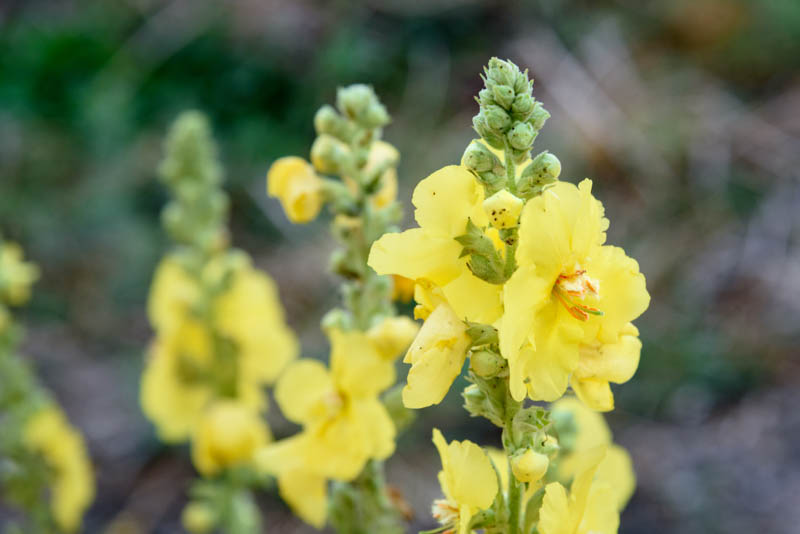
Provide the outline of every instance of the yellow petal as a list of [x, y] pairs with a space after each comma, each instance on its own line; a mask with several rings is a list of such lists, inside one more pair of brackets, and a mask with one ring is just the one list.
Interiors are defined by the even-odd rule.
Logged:
[[446, 443], [440, 431], [434, 428], [433, 439], [441, 458], [446, 482], [446, 494], [461, 505], [483, 509], [487, 509], [493, 502], [498, 490], [496, 475], [489, 459], [485, 452], [476, 444], [467, 440]]
[[420, 408], [441, 402], [455, 379], [461, 372], [470, 340], [466, 332], [466, 326], [447, 305], [443, 304], [437, 307], [424, 323], [403, 361], [413, 364], [408, 373], [407, 384], [403, 391], [403, 401], [407, 408]]
[[309, 429], [309, 437], [306, 462], [306, 468], [336, 480], [348, 481], [353, 479], [362, 471], [372, 452], [372, 443], [367, 434], [372, 431], [370, 421], [361, 418], [363, 413], [352, 406], [345, 406], [337, 416], [315, 425]]
[[606, 482], [613, 491], [615, 497], [616, 509], [620, 511], [624, 509], [633, 493], [636, 485], [636, 478], [631, 458], [627, 451], [623, 448], [617, 445], [611, 445], [608, 450], [605, 458], [601, 463], [596, 473], [596, 479]]
[[606, 412], [614, 409], [614, 398], [608, 381], [602, 380], [588, 379], [584, 380], [578, 379], [573, 376], [570, 383], [577, 396], [587, 407], [600, 412]]
[[569, 505], [565, 488], [558, 482], [549, 483], [545, 488], [545, 493], [539, 515], [538, 530], [540, 534], [573, 534], [571, 527], [570, 520]]
[[471, 507], [466, 504], [461, 504], [459, 507], [459, 521], [458, 534], [470, 534], [471, 531], [469, 527], [472, 518]]
[[298, 343], [293, 333], [286, 324], [275, 283], [264, 273], [246, 265], [234, 271], [230, 288], [215, 300], [215, 323], [218, 329], [235, 342], [239, 351], [239, 361], [242, 374], [252, 381], [260, 383], [270, 383], [274, 381], [287, 364], [298, 355]]
[[551, 302], [538, 313], [535, 320], [534, 335], [537, 347], [525, 346], [520, 355], [520, 361], [524, 364], [525, 374], [529, 378], [528, 389], [529, 396], [534, 400], [554, 401], [563, 395], [566, 390], [569, 377], [577, 365], [579, 344], [582, 334], [581, 329], [576, 320], [559, 304]]
[[281, 497], [289, 504], [292, 509], [302, 520], [318, 529], [322, 528], [326, 521], [328, 500], [327, 495], [327, 483], [325, 478], [301, 469], [297, 469], [280, 474], [278, 478], [278, 484]]
[[622, 248], [609, 246], [604, 246], [595, 249], [590, 257], [586, 259], [584, 266], [591, 276], [599, 280], [600, 285], [599, 298], [596, 302], [596, 306], [603, 311], [604, 316], [597, 318], [600, 325], [600, 341], [607, 343], [615, 342], [618, 335], [622, 329], [646, 310], [649, 304], [650, 298], [646, 289], [645, 278], [639, 271], [638, 263], [626, 255]]
[[535, 267], [529, 265], [518, 268], [503, 288], [504, 313], [500, 325], [499, 331], [500, 349], [503, 356], [508, 360], [510, 375], [510, 384], [512, 396], [517, 400], [522, 400], [526, 394], [526, 389], [523, 382], [525, 369], [519, 363], [520, 349], [527, 339], [535, 342], [535, 338], [533, 325], [536, 314], [543, 306], [549, 302], [552, 282], [537, 276]]
[[610, 381], [621, 383], [628, 381], [633, 375], [638, 367], [641, 349], [641, 342], [638, 338], [638, 330], [629, 322], [621, 331], [615, 342], [596, 345], [585, 345], [581, 348], [579, 364], [575, 372], [575, 377], [581, 380], [592, 379]]
[[180, 323], [199, 299], [200, 289], [197, 283], [192, 279], [175, 258], [168, 256], [161, 261], [156, 270], [150, 290], [148, 301], [148, 317], [154, 329], [161, 331], [172, 329]]
[[267, 177], [267, 190], [269, 195], [279, 199], [289, 219], [296, 223], [305, 223], [315, 218], [321, 209], [322, 203], [321, 181], [310, 164], [301, 158], [295, 157], [285, 157], [276, 161], [269, 170]]
[[473, 275], [464, 264], [459, 276], [442, 287], [442, 291], [447, 301], [458, 316], [464, 320], [489, 324], [494, 323], [501, 315], [503, 311], [501, 296], [502, 292], [502, 286], [486, 282]]
[[444, 285], [459, 276], [464, 268], [465, 261], [459, 258], [462, 249], [461, 245], [449, 236], [444, 237], [433, 235], [420, 227], [399, 233], [387, 233], [375, 242], [371, 248], [368, 263], [378, 274], [396, 274], [412, 279], [425, 278], [438, 285]]
[[316, 360], [302, 359], [290, 365], [278, 382], [275, 389], [275, 398], [283, 413], [289, 420], [299, 423], [304, 423], [325, 413], [325, 398], [335, 392], [334, 383], [324, 364]]
[[357, 413], [358, 418], [364, 426], [370, 458], [381, 460], [385, 459], [392, 455], [395, 449], [396, 428], [384, 405], [377, 399], [369, 399], [354, 403], [354, 409]]
[[366, 333], [358, 331], [343, 331], [339, 329], [332, 329], [328, 332], [331, 342], [331, 354], [330, 361], [331, 375], [338, 389], [353, 397], [360, 397], [367, 398], [374, 397], [392, 385], [395, 380], [395, 371], [393, 363], [389, 360], [385, 359], [370, 341]]
[[581, 520], [578, 526], [576, 534], [616, 534], [619, 526], [619, 513], [616, 507], [615, 494], [612, 488], [606, 484], [596, 482], [591, 488]]
[[383, 358], [390, 361], [394, 360], [401, 354], [405, 353], [416, 336], [419, 330], [419, 324], [407, 317], [406, 316], [386, 318], [367, 332], [367, 336], [373, 345]]
[[412, 202], [416, 208], [415, 218], [419, 225], [431, 234], [452, 238], [464, 234], [469, 218], [479, 227], [487, 226], [487, 218], [482, 208], [483, 196], [483, 189], [472, 174], [464, 167], [452, 165], [438, 170], [420, 182], [415, 189], [412, 198]]
[[267, 178], [267, 191], [269, 196], [278, 197], [284, 194], [288, 185], [295, 176], [303, 174], [307, 172], [310, 164], [302, 158], [293, 156], [280, 158], [275, 161], [268, 171]]

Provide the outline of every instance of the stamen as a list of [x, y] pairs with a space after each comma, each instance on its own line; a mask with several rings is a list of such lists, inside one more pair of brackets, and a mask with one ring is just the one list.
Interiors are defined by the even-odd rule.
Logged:
[[572, 316], [579, 320], [584, 321], [589, 320], [589, 315], [602, 316], [603, 312], [596, 308], [575, 301], [582, 300], [588, 295], [599, 295], [599, 282], [586, 275], [586, 270], [580, 269], [577, 264], [574, 271], [570, 274], [561, 274], [557, 279], [553, 289], [555, 295]]

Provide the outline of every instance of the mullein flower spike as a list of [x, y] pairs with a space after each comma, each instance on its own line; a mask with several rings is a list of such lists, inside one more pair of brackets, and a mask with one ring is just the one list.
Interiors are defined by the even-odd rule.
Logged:
[[[559, 181], [561, 162], [547, 151], [531, 157], [532, 145], [550, 115], [531, 93], [533, 83], [515, 64], [494, 58], [484, 70], [485, 87], [478, 94], [479, 113], [472, 120], [481, 138], [470, 143], [459, 165], [442, 168], [418, 184], [412, 198], [418, 227], [400, 233], [389, 233], [374, 242], [368, 264], [377, 272], [415, 280], [416, 316], [426, 320], [404, 361], [411, 364], [403, 397], [406, 406], [416, 409], [440, 402], [458, 375], [465, 358], [471, 358], [469, 378], [473, 383], [464, 392], [465, 408], [503, 428], [503, 445], [513, 477], [508, 478], [504, 498], [496, 500], [491, 515], [487, 510], [480, 524], [513, 533], [528, 532], [539, 523], [538, 531], [543, 534], [585, 531], [615, 532], [618, 524], [618, 507], [610, 506], [602, 485], [624, 485], [624, 481], [592, 482], [610, 455], [605, 452], [608, 443], [589, 460], [571, 461], [566, 455], [563, 464], [580, 463], [580, 467], [561, 467], [564, 454], [554, 434], [557, 432], [550, 419], [523, 407], [525, 400], [558, 401], [570, 386], [587, 410], [607, 411], [614, 408], [610, 382], [622, 383], [630, 379], [638, 366], [641, 344], [633, 322], [650, 304], [644, 278], [635, 262], [622, 249], [605, 244], [608, 225], [602, 204], [592, 195], [592, 182], [584, 179], [578, 186]], [[562, 484], [554, 482], [541, 487], [559, 472], [574, 477], [570, 499], [580, 499], [580, 505], [569, 502]]]
[[30, 298], [32, 283], [40, 276], [37, 266], [24, 260], [20, 245], [0, 239], [0, 414], [0, 457], [4, 465], [0, 472], [0, 486], [4, 499], [26, 512], [25, 528], [18, 524], [19, 531], [72, 533], [79, 530], [86, 510], [94, 498], [95, 488], [91, 463], [83, 436], [70, 423], [62, 410], [40, 385], [17, 353], [17, 345], [20, 339], [20, 328], [14, 321], [9, 307], [22, 305]]
[[[318, 135], [312, 145], [308, 161], [295, 155], [276, 160], [267, 173], [267, 193], [279, 200], [290, 222], [305, 223], [317, 218], [325, 205], [333, 214], [332, 233], [342, 247], [332, 253], [330, 268], [344, 279], [342, 286], [343, 307], [329, 311], [321, 322], [331, 343], [330, 365], [304, 358], [290, 365], [279, 381], [275, 390], [277, 403], [287, 418], [303, 426], [298, 434], [263, 447], [256, 458], [261, 471], [276, 477], [281, 495], [300, 518], [319, 529], [329, 522], [337, 531], [356, 534], [373, 532], [402, 533], [398, 509], [393, 505], [383, 478], [381, 461], [393, 454], [397, 429], [408, 424], [411, 413], [400, 405], [398, 391], [389, 389], [395, 382], [394, 360], [408, 348], [419, 328], [411, 319], [394, 316], [392, 279], [378, 275], [366, 265], [370, 246], [400, 219], [400, 208], [396, 201], [398, 152], [391, 144], [380, 140], [381, 129], [389, 123], [389, 115], [371, 88], [362, 84], [338, 89], [335, 108], [327, 105], [319, 109], [313, 122]], [[394, 294], [413, 291], [414, 281], [396, 278]]]
[[[253, 465], [255, 453], [272, 439], [263, 414], [268, 404], [264, 387], [273, 383], [298, 352], [297, 339], [287, 326], [274, 282], [254, 265], [245, 252], [230, 248], [226, 224], [228, 200], [222, 188], [222, 175], [207, 119], [197, 112], [186, 112], [176, 120], [167, 137], [165, 158], [159, 171], [172, 196], [162, 214], [162, 221], [175, 246], [157, 266], [148, 301], [148, 317], [155, 333], [142, 377], [140, 395], [143, 412], [153, 422], [160, 438], [169, 443], [190, 442], [193, 463], [203, 478], [194, 483], [192, 493], [199, 495], [188, 503], [183, 515], [183, 523], [190, 532], [207, 532], [220, 529], [226, 532], [258, 532], [260, 519], [248, 490], [259, 481]], [[309, 186], [305, 185], [291, 195], [293, 208], [300, 218], [314, 207], [307, 194]]]

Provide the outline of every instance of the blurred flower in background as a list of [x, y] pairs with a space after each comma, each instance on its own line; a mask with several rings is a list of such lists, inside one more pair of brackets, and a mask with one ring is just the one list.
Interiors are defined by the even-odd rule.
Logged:
[[[798, 343], [800, 304], [800, 4], [794, 0], [684, 0], [642, 3], [541, 0], [528, 3], [470, 0], [331, 2], [128, 0], [117, 2], [10, 0], [0, 6], [0, 226], [42, 269], [38, 290], [21, 320], [29, 327], [24, 349], [73, 422], [86, 436], [98, 478], [97, 498], [84, 521], [86, 531], [171, 532], [177, 530], [193, 468], [182, 453], [163, 447], [139, 411], [137, 399], [143, 347], [151, 336], [144, 310], [150, 276], [166, 247], [157, 216], [167, 199], [155, 173], [167, 124], [186, 108], [208, 112], [220, 145], [231, 202], [231, 238], [275, 278], [292, 327], [300, 334], [305, 355], [323, 357], [326, 342], [318, 327], [321, 315], [335, 300], [334, 281], [320, 268], [332, 247], [320, 222], [316, 232], [291, 227], [278, 202], [263, 193], [263, 175], [281, 154], [305, 154], [315, 109], [333, 98], [337, 86], [358, 82], [374, 85], [395, 121], [383, 134], [402, 154], [398, 175], [399, 198], [407, 207], [414, 185], [448, 160], [456, 164], [469, 140], [479, 68], [494, 54], [531, 70], [537, 97], [554, 117], [536, 144], [559, 155], [564, 181], [592, 178], [597, 196], [615, 216], [608, 239], [638, 259], [652, 297], [649, 315], [638, 324], [644, 348], [635, 379], [614, 390], [616, 410], [610, 419], [616, 441], [631, 451], [639, 484], [622, 518], [621, 532], [678, 532], [682, 533], [795, 532], [800, 510], [793, 505], [800, 488], [800, 440]], [[389, 464], [389, 480], [405, 494], [416, 513], [412, 528], [433, 528], [426, 505], [441, 491], [429, 474], [440, 467], [429, 440], [432, 426], [487, 446], [500, 444], [496, 433], [462, 416], [459, 394], [450, 392], [440, 407], [422, 412]], [[266, 525], [279, 532], [305, 532], [275, 496], [262, 502]], [[294, 425], [271, 414], [270, 426], [278, 439], [294, 432]]]

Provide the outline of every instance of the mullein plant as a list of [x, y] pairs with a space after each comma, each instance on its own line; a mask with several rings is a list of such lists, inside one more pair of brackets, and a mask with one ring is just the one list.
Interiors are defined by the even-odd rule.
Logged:
[[289, 366], [276, 385], [274, 397], [286, 417], [302, 426], [298, 433], [264, 448], [256, 457], [261, 470], [276, 477], [282, 497], [300, 518], [319, 529], [328, 523], [340, 533], [404, 533], [401, 514], [402, 505], [386, 485], [382, 461], [394, 453], [397, 430], [408, 423], [410, 413], [401, 405], [399, 388], [392, 388], [396, 381], [395, 360], [404, 353], [418, 332], [418, 325], [408, 317], [397, 317], [392, 301], [393, 279], [376, 274], [366, 263], [373, 242], [392, 229], [401, 217], [401, 208], [396, 201], [398, 150], [381, 139], [382, 128], [389, 123], [389, 115], [369, 86], [355, 85], [337, 90], [336, 107], [325, 105], [317, 113], [313, 122], [318, 135], [310, 150], [310, 162], [300, 157], [284, 157], [274, 162], [267, 175], [267, 193], [279, 200], [290, 221], [303, 224], [316, 218], [325, 205], [332, 214], [331, 232], [341, 246], [331, 255], [331, 269], [341, 277], [342, 306], [327, 313], [321, 324], [332, 345], [328, 364], [312, 359], [300, 359]]
[[276, 286], [266, 274], [254, 267], [248, 254], [231, 246], [226, 226], [228, 199], [221, 187], [222, 175], [207, 119], [198, 112], [185, 112], [173, 123], [166, 141], [166, 156], [158, 170], [172, 197], [162, 212], [162, 224], [174, 244], [156, 269], [148, 301], [148, 317], [155, 333], [148, 352], [141, 383], [141, 409], [153, 423], [161, 440], [169, 444], [190, 443], [192, 461], [201, 476], [193, 485], [182, 518], [185, 529], [198, 534], [218, 530], [233, 533], [260, 532], [260, 516], [252, 497], [252, 489], [262, 486], [266, 479], [253, 468], [254, 453], [271, 441], [271, 434], [263, 415], [268, 406], [265, 386], [273, 383], [289, 362], [297, 356], [298, 343], [285, 321]]
[[[417, 409], [440, 403], [469, 358], [467, 379], [472, 383], [463, 392], [465, 409], [473, 416], [483, 417], [502, 429], [503, 453], [485, 450], [468, 441], [448, 443], [437, 429], [433, 439], [443, 462], [439, 478], [444, 497], [433, 504], [433, 514], [441, 526], [429, 532], [537, 534], [616, 533], [620, 512], [634, 488], [631, 462], [624, 450], [614, 444], [599, 412], [613, 410], [614, 398], [609, 384], [629, 381], [638, 366], [641, 344], [632, 321], [645, 311], [650, 299], [637, 263], [620, 248], [605, 244], [608, 222], [587, 178], [576, 185], [559, 180], [561, 162], [547, 151], [531, 156], [534, 140], [550, 115], [532, 95], [533, 81], [513, 63], [493, 58], [486, 67], [473, 126], [480, 137], [469, 144], [460, 163], [440, 169], [417, 184], [412, 198], [418, 227], [382, 236], [372, 246], [368, 263], [378, 274], [403, 276], [415, 282], [416, 317], [425, 321], [403, 362], [411, 364], [402, 396], [405, 407]], [[551, 407], [529, 401], [556, 402]]]
[[30, 369], [16, 352], [23, 333], [21, 326], [14, 321], [10, 308], [24, 304], [29, 298], [31, 285], [38, 277], [38, 270], [36, 266], [23, 260], [21, 247], [14, 243], [0, 238], [0, 490], [5, 501], [25, 512], [25, 518], [7, 525], [5, 532], [25, 532], [41, 534], [76, 532], [80, 529], [84, 513], [94, 497], [95, 486], [92, 469], [83, 437], [69, 422], [59, 405], [38, 382]]

